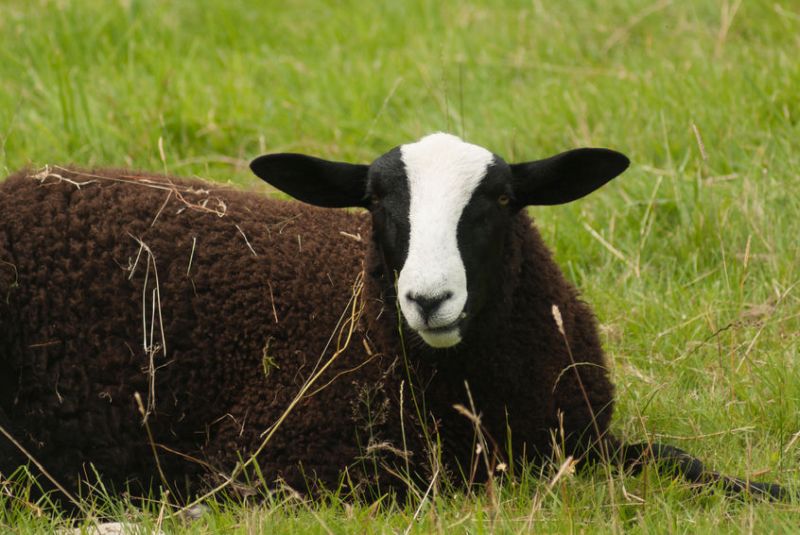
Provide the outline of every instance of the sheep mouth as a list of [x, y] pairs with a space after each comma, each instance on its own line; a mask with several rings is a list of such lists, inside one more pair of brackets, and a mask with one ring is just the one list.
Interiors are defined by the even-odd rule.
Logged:
[[424, 332], [432, 334], [445, 334], [453, 331], [458, 329], [461, 322], [458, 320], [450, 324], [443, 326], [423, 329]]
[[445, 348], [457, 345], [462, 340], [461, 331], [461, 327], [464, 318], [462, 317], [451, 323], [443, 326], [425, 328], [417, 331], [419, 335], [427, 345], [436, 348]]

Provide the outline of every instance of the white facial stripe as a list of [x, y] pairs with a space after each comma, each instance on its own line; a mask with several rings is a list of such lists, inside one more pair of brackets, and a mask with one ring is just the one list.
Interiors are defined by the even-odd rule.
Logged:
[[[463, 142], [458, 137], [437, 132], [414, 143], [401, 146], [401, 157], [406, 169], [410, 197], [409, 216], [410, 230], [408, 254], [398, 280], [398, 290], [402, 312], [409, 324], [432, 346], [445, 347], [460, 342], [459, 328], [445, 329], [459, 320], [467, 299], [467, 280], [457, 241], [457, 227], [462, 213], [493, 160], [492, 153], [481, 147]], [[450, 294], [426, 319], [413, 297], [428, 299], [441, 298]], [[429, 331], [438, 328], [445, 328], [439, 331]]]

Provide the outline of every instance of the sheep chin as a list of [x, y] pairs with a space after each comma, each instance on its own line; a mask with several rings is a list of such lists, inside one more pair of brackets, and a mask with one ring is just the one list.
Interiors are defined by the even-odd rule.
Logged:
[[451, 329], [443, 331], [419, 330], [417, 332], [424, 342], [428, 345], [434, 348], [446, 348], [454, 346], [461, 342], [462, 339], [459, 327], [457, 325]]

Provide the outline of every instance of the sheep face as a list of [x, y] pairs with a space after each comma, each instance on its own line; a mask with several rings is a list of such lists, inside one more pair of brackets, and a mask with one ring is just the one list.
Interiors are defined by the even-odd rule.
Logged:
[[376, 240], [384, 257], [386, 266], [397, 274], [397, 295], [401, 311], [408, 325], [431, 347], [448, 347], [458, 344], [475, 314], [479, 312], [497, 281], [506, 229], [510, 226], [513, 209], [509, 204], [511, 193], [508, 164], [484, 148], [464, 142], [451, 134], [434, 134], [414, 143], [404, 145], [376, 160], [370, 168], [367, 184]]
[[405, 322], [430, 346], [443, 349], [460, 343], [469, 327], [498, 289], [505, 242], [515, 214], [528, 205], [565, 203], [586, 195], [623, 171], [629, 163], [624, 155], [605, 149], [577, 149], [543, 160], [510, 165], [492, 152], [448, 134], [438, 133], [395, 148], [380, 157], [369, 166], [332, 162], [295, 154], [268, 155], [258, 158], [251, 165], [254, 172], [269, 183], [300, 200], [324, 207], [360, 206], [370, 210], [373, 220], [373, 239], [384, 260], [388, 276], [397, 276], [397, 297]]

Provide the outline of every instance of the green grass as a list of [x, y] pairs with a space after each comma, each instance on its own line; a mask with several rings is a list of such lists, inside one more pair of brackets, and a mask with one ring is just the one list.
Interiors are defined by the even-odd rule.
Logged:
[[[589, 198], [568, 206], [532, 210], [568, 277], [577, 283], [598, 314], [618, 390], [615, 430], [630, 440], [659, 436], [696, 454], [721, 471], [776, 480], [800, 490], [800, 442], [791, 439], [800, 429], [800, 245], [800, 5], [790, 0], [576, 0], [572, 2], [340, 2], [306, 1], [5, 0], [0, 8], [0, 173], [52, 163], [123, 166], [203, 177], [255, 187], [245, 163], [259, 153], [292, 150], [332, 158], [366, 162], [391, 147], [436, 130], [454, 131], [513, 160], [532, 159], [580, 145], [610, 146], [626, 153], [634, 161], [630, 172]], [[169, 532], [403, 532], [526, 532], [623, 532], [797, 531], [798, 506], [732, 502], [717, 495], [697, 496], [669, 478], [565, 477], [549, 492], [546, 478], [526, 477], [503, 486], [496, 504], [487, 495], [440, 497], [425, 502], [415, 522], [416, 504], [386, 505], [348, 504], [334, 496], [325, 504], [272, 501], [256, 505], [211, 504], [211, 511], [195, 522], [166, 519]], [[50, 532], [60, 519], [29, 504], [0, 496], [0, 522], [23, 533]], [[158, 524], [159, 508], [141, 510], [106, 500], [95, 507], [152, 526]]]

